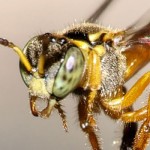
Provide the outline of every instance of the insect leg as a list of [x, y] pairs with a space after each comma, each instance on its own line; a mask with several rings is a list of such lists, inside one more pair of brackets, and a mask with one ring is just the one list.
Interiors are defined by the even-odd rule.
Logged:
[[146, 106], [142, 107], [142, 108], [135, 111], [128, 112], [124, 114], [122, 114], [121, 119], [122, 120], [125, 122], [135, 122], [143, 120], [147, 117], [147, 108], [148, 110], [147, 106]]
[[147, 117], [145, 121], [144, 121], [137, 134], [134, 141], [133, 150], [137, 150], [141, 149], [139, 150], [144, 150], [148, 144], [150, 137], [150, 94], [149, 96], [148, 104], [147, 113]]
[[106, 106], [109, 111], [109, 109], [112, 110], [117, 111], [130, 107], [137, 99], [142, 93], [147, 86], [149, 85], [150, 81], [150, 72], [148, 72], [144, 74], [132, 87], [124, 96], [117, 98], [116, 98], [103, 102]]
[[[142, 125], [138, 133], [135, 138], [133, 149], [133, 150], [137, 150], [139, 149], [141, 150], [145, 148], [147, 144], [147, 142], [150, 137], [150, 125], [149, 127], [150, 121], [150, 100], [149, 100], [148, 104], [149, 105], [144, 107], [139, 110], [133, 112], [129, 112], [122, 114], [121, 119], [125, 122], [135, 122], [140, 120], [144, 120], [146, 117], [146, 120]], [[125, 95], [120, 98], [113, 100], [109, 101], [111, 102], [106, 102], [107, 104], [107, 109], [112, 108], [110, 109], [119, 110], [117, 111], [127, 108], [132, 105], [141, 94], [148, 85], [149, 85], [150, 81], [150, 72], [148, 72], [144, 74], [134, 85]]]
[[96, 127], [94, 122], [94, 125], [90, 122], [87, 121], [88, 116], [88, 112], [87, 109], [88, 105], [86, 100], [84, 100], [84, 96], [82, 96], [81, 95], [80, 100], [78, 107], [78, 112], [80, 124], [81, 129], [86, 133], [91, 144], [93, 150], [101, 150], [100, 145], [99, 139], [96, 134], [97, 127]]
[[[124, 123], [123, 121], [124, 126], [122, 140], [120, 147], [120, 150], [127, 150], [131, 148], [132, 148], [133, 144], [137, 129], [137, 124], [136, 122], [132, 122], [126, 123], [126, 122]], [[104, 110], [108, 110], [103, 112], [112, 118], [115, 119], [119, 119], [124, 112], [127, 112], [132, 110], [134, 109], [130, 108], [123, 110], [115, 110], [111, 108], [111, 107], [106, 104], [102, 102], [100, 104], [103, 109]], [[123, 88], [120, 88], [120, 92], [121, 90]], [[122, 93], [120, 96], [122, 95], [123, 97]]]
[[[118, 90], [119, 91], [115, 97], [115, 102], [113, 104], [111, 103], [114, 99], [114, 98], [112, 98], [108, 99], [99, 101], [99, 103], [101, 107], [104, 111], [104, 113], [113, 119], [119, 119], [124, 111], [125, 110], [121, 110], [121, 100], [125, 93], [123, 87], [119, 87]], [[115, 106], [117, 105], [118, 107], [116, 108]], [[101, 99], [101, 97], [98, 98]]]
[[93, 107], [95, 99], [97, 92], [98, 91], [93, 90], [95, 91], [90, 92], [87, 98], [87, 119], [88, 123], [92, 124], [92, 126], [96, 126], [96, 124], [95, 120], [93, 116]]
[[142, 93], [146, 87], [150, 84], [150, 71], [146, 73], [134, 84], [134, 85], [125, 95], [122, 101], [121, 108], [121, 109], [131, 106]]
[[143, 120], [145, 120], [141, 127], [140, 128], [140, 129], [136, 135], [134, 142], [134, 147], [133, 145], [134, 149], [133, 147], [134, 150], [138, 149], [143, 150], [141, 149], [145, 149], [146, 146], [150, 137], [150, 94], [149, 96], [148, 105], [136, 111], [126, 113], [122, 115], [121, 119], [125, 122], [135, 122]]
[[138, 125], [137, 124], [136, 122], [132, 122], [130, 123], [124, 123], [124, 127], [123, 131], [122, 142], [120, 148], [120, 150], [128, 150], [128, 149], [133, 147], [134, 140], [137, 130]]
[[137, 130], [137, 123], [131, 122], [133, 123], [125, 123], [124, 126], [123, 133], [122, 142], [120, 148], [120, 150], [127, 150], [133, 147], [133, 145], [135, 137]]

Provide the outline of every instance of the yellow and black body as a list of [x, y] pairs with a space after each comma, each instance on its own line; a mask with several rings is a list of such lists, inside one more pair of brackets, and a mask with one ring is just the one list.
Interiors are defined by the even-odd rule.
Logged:
[[[129, 112], [130, 108], [143, 91], [150, 83], [150, 73], [149, 71], [142, 76], [129, 91], [125, 92], [124, 89], [124, 83], [136, 73], [141, 68], [150, 61], [150, 40], [149, 36], [150, 26], [149, 24], [133, 34], [129, 32], [131, 30], [115, 30], [90, 23], [82, 23], [70, 27], [60, 32], [52, 33], [48, 33], [36, 36], [27, 43], [23, 51], [12, 43], [4, 39], [0, 39], [0, 44], [13, 48], [18, 54], [20, 58], [20, 71], [23, 79], [29, 90], [31, 111], [34, 116], [38, 116], [46, 118], [48, 117], [53, 109], [57, 109], [62, 119], [64, 128], [67, 131], [66, 117], [61, 107], [61, 102], [68, 94], [73, 93], [79, 96], [78, 112], [80, 125], [83, 131], [87, 134], [93, 150], [100, 150], [100, 143], [96, 135], [97, 125], [94, 115], [99, 112], [101, 107], [111, 118], [120, 119], [127, 123], [132, 122], [136, 122], [141, 120], [145, 120], [138, 132], [134, 140], [133, 149], [144, 149], [150, 136], [150, 132], [145, 132], [145, 127], [150, 131], [149, 121], [150, 123], [150, 98], [148, 101], [148, 105], [136, 111]], [[36, 106], [37, 97], [48, 102], [46, 108], [40, 111]]]

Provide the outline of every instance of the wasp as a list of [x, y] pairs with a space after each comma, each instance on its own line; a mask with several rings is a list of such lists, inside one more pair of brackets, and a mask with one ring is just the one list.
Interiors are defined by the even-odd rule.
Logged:
[[[0, 44], [13, 49], [18, 55], [20, 59], [20, 71], [22, 78], [28, 89], [29, 93], [31, 113], [37, 117], [48, 118], [53, 110], [53, 109], [57, 109], [62, 121], [65, 131], [68, 131], [66, 116], [64, 111], [61, 106], [61, 101], [72, 92], [79, 98], [78, 111], [79, 121], [81, 129], [87, 135], [93, 150], [101, 150], [101, 144], [97, 134], [98, 127], [96, 122], [95, 115], [100, 112], [101, 108], [109, 116], [114, 119], [121, 119], [126, 125], [124, 129], [125, 134], [122, 139], [121, 149], [131, 148], [134, 150], [144, 150], [147, 146], [150, 135], [150, 95], [149, 95], [147, 105], [135, 111], [131, 108], [135, 102], [145, 89], [150, 83], [150, 70], [142, 76], [137, 81], [127, 92], [125, 89], [123, 84], [139, 70], [150, 61], [150, 23], [136, 29], [134, 29], [134, 25], [124, 30], [107, 28], [94, 23], [84, 22], [67, 28], [60, 32], [51, 33], [47, 33], [33, 37], [25, 46], [23, 50], [14, 44], [6, 39], [0, 38]], [[43, 100], [47, 102], [46, 108], [39, 110], [36, 103], [37, 99]], [[137, 132], [136, 130], [136, 122], [141, 121], [144, 121]], [[130, 137], [126, 134], [126, 130], [131, 131]]]

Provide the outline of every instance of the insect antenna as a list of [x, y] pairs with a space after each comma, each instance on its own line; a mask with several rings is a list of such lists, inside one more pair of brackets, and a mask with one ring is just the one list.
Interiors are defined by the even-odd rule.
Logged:
[[32, 72], [32, 67], [30, 63], [25, 55], [20, 48], [11, 42], [8, 41], [8, 40], [1, 38], [0, 39], [0, 44], [4, 46], [10, 47], [11, 48], [19, 55], [20, 59], [20, 60], [27, 70], [27, 71]]
[[45, 56], [43, 52], [40, 56], [38, 63], [38, 72], [40, 76], [43, 76], [45, 72], [44, 70], [45, 60]]

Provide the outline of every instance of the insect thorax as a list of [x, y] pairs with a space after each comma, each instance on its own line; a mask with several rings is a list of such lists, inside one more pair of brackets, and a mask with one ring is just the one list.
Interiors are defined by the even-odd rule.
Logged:
[[126, 69], [126, 60], [125, 56], [122, 55], [122, 51], [125, 49], [121, 46], [120, 42], [122, 42], [123, 38], [123, 31], [117, 30], [113, 30], [110, 28], [105, 28], [98, 25], [87, 23], [82, 23], [84, 24], [75, 25], [72, 27], [68, 29], [63, 31], [63, 34], [69, 37], [70, 38], [79, 40], [84, 41], [91, 44], [92, 46], [99, 45], [103, 45], [106, 51], [104, 55], [99, 59], [101, 63], [101, 70], [100, 68], [101, 74], [101, 80], [99, 89], [102, 97], [111, 97], [112, 95], [116, 96], [118, 88], [123, 85], [124, 81], [124, 73]]
[[118, 91], [118, 88], [123, 85], [124, 81], [124, 74], [126, 67], [126, 58], [121, 54], [120, 49], [117, 49], [113, 52], [108, 50], [104, 57], [103, 57], [101, 61], [102, 63], [102, 76], [101, 89], [101, 95], [106, 97], [107, 96], [111, 97], [116, 95]]

